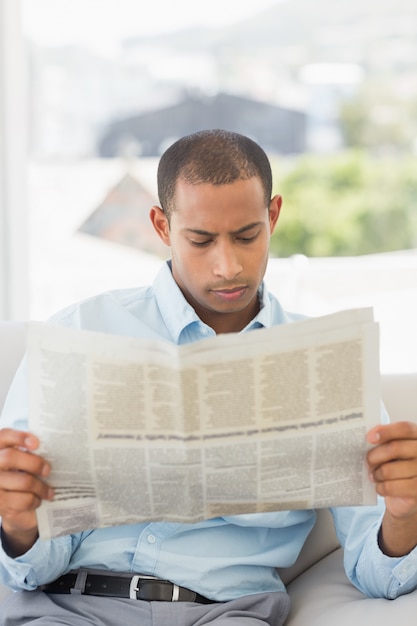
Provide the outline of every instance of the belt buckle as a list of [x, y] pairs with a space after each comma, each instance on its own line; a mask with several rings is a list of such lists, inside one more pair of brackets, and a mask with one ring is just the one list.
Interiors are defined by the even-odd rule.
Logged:
[[[140, 589], [140, 580], [159, 580], [153, 576], [134, 575], [131, 579], [130, 583], [129, 592], [129, 598], [138, 600], [138, 593]], [[179, 586], [171, 582], [172, 588], [172, 593], [171, 602], [179, 602]]]
[[137, 599], [137, 593], [139, 590], [139, 584], [140, 576], [138, 575], [134, 575], [131, 579], [130, 583], [129, 594], [129, 598], [132, 599]]

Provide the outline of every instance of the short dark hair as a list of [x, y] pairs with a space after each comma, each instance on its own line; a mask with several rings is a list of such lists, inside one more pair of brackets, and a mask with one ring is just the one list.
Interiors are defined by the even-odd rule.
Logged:
[[169, 219], [171, 214], [175, 209], [174, 205], [176, 185], [179, 179], [191, 184], [209, 183], [215, 185], [229, 184], [239, 180], [245, 180], [254, 177], [259, 177], [264, 190], [265, 206], [269, 207], [272, 191], [272, 174], [269, 160], [263, 149], [253, 140], [240, 134], [220, 129], [213, 129], [200, 131], [183, 137], [171, 145], [162, 156], [159, 163], [157, 177], [159, 201], [165, 214]]

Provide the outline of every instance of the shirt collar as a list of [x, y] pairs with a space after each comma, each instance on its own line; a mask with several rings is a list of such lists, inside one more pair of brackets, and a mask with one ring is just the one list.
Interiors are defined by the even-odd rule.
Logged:
[[191, 324], [201, 321], [193, 309], [186, 300], [172, 275], [171, 266], [171, 261], [166, 261], [161, 268], [156, 276], [153, 284], [153, 288], [156, 299], [163, 318], [169, 332], [175, 343], [179, 343], [179, 338], [183, 330]]
[[264, 283], [262, 283], [259, 289], [258, 294], [259, 301], [260, 305], [260, 310], [251, 322], [244, 328], [242, 332], [262, 327], [268, 328], [272, 326], [272, 309], [270, 297], [268, 292]]

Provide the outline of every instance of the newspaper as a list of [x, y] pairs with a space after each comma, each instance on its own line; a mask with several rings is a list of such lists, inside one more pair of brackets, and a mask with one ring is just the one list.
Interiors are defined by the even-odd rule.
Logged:
[[380, 421], [379, 335], [370, 309], [366, 307], [246, 333], [223, 334], [188, 345], [179, 346], [159, 340], [126, 337], [73, 329], [36, 322], [28, 323], [29, 403], [29, 426], [42, 442], [41, 451], [53, 466], [49, 479], [56, 492], [54, 502], [43, 502], [38, 511], [39, 536], [44, 539], [94, 528], [162, 520], [189, 523], [218, 516], [334, 506], [375, 504], [376, 490], [368, 478], [365, 461], [367, 449], [365, 432]]

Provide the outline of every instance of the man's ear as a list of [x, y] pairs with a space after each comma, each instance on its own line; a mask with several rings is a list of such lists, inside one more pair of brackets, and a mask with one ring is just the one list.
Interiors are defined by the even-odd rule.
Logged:
[[269, 208], [269, 213], [270, 231], [271, 235], [274, 231], [277, 221], [279, 217], [282, 204], [282, 196], [276, 194], [271, 200]]
[[156, 232], [165, 245], [170, 246], [170, 232], [168, 220], [165, 214], [161, 208], [155, 205], [150, 210], [150, 219]]

